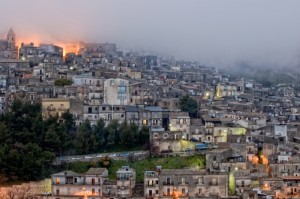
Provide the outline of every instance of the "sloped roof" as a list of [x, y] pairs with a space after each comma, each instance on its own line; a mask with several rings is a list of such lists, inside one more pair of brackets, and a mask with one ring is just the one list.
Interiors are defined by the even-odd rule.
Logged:
[[84, 174], [87, 175], [101, 175], [108, 169], [104, 168], [91, 168]]
[[61, 172], [57, 173], [51, 175], [53, 176], [80, 176], [82, 175], [72, 171], [62, 171], [64, 172]]

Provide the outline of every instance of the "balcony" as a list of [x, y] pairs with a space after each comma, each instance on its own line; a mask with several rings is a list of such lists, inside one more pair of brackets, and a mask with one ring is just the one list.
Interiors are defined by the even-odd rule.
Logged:
[[202, 182], [197, 181], [196, 180], [195, 185], [204, 185], [204, 183]]
[[51, 111], [55, 111], [56, 109], [52, 106], [50, 106], [46, 108], [48, 109], [46, 110]]
[[60, 107], [59, 106], [58, 111], [65, 111], [68, 110], [64, 107]]
[[154, 183], [153, 183], [146, 183], [145, 186], [149, 187], [153, 187], [158, 185]]
[[103, 193], [102, 196], [105, 197], [114, 197], [115, 195], [115, 193], [114, 193], [108, 192], [110, 193]]
[[118, 186], [117, 188], [120, 190], [124, 190], [129, 189], [129, 186]]
[[255, 151], [253, 150], [247, 150], [247, 154], [255, 154]]
[[219, 186], [218, 182], [209, 182], [208, 185], [211, 186]]
[[174, 182], [163, 182], [163, 185], [174, 185]]
[[189, 182], [178, 182], [178, 185], [189, 185]]
[[243, 184], [245, 185], [239, 184], [241, 185], [237, 184], [236, 187], [239, 188], [250, 188], [252, 186], [249, 184]]

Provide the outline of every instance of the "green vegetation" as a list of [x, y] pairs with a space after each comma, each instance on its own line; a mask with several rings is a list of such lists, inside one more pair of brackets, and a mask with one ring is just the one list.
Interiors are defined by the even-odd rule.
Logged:
[[[205, 167], [205, 156], [187, 156], [185, 157], [176, 157], [154, 158], [150, 158], [137, 161], [133, 161], [129, 162], [124, 160], [111, 160], [109, 167], [108, 165], [109, 177], [111, 179], [115, 179], [116, 171], [123, 166], [127, 165], [136, 170], [137, 178], [137, 182], [142, 182], [144, 177], [144, 170], [154, 170], [158, 166], [162, 166], [163, 169], [172, 169], [195, 168], [201, 168]], [[95, 166], [101, 166], [101, 160], [100, 163], [94, 163], [78, 162], [69, 164], [69, 169], [81, 173], [86, 172], [90, 167]]]
[[59, 86], [72, 85], [73, 81], [72, 83], [72, 80], [66, 79], [56, 79], [54, 82], [55, 87], [56, 86]]
[[147, 146], [148, 138], [148, 129], [143, 128], [140, 130], [133, 124], [128, 125], [124, 123], [120, 125], [115, 119], [106, 128], [103, 120], [99, 120], [96, 126], [92, 126], [87, 119], [78, 129], [75, 125], [72, 114], [65, 112], [61, 118], [53, 117], [43, 120], [42, 115], [41, 105], [26, 103], [17, 100], [12, 103], [8, 111], [0, 116], [0, 183], [4, 179], [8, 181], [23, 180], [31, 180], [42, 179], [49, 176], [53, 171], [51, 164], [55, 157], [66, 155], [95, 153], [112, 151], [116, 149], [121, 150], [130, 150], [140, 148]]
[[196, 100], [192, 98], [188, 95], [185, 95], [181, 97], [179, 101], [179, 105], [182, 111], [188, 112], [190, 117], [195, 118], [199, 117], [198, 116], [198, 104]]
[[235, 195], [235, 179], [234, 174], [235, 173], [231, 172], [229, 174], [229, 182], [228, 186], [229, 194], [231, 195]]

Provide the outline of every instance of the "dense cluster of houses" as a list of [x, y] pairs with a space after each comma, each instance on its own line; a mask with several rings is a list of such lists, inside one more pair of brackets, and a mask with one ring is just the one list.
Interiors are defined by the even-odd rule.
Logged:
[[[78, 126], [87, 118], [93, 125], [101, 118], [108, 124], [111, 120], [126, 121], [140, 127], [147, 126], [150, 130], [150, 140], [160, 153], [166, 152], [171, 153], [190, 151], [206, 155], [206, 168], [175, 170], [157, 167], [150, 171], [145, 171], [142, 195], [135, 196], [135, 170], [124, 166], [116, 174], [118, 179], [113, 182], [107, 179], [107, 169], [92, 169], [83, 175], [68, 171], [52, 175], [52, 198], [152, 198], [229, 198], [233, 197], [254, 198], [300, 198], [299, 184], [300, 176], [300, 90], [297, 84], [281, 84], [271, 87], [265, 87], [256, 81], [243, 79], [233, 80], [213, 67], [206, 67], [194, 62], [176, 61], [171, 57], [162, 57], [134, 52], [117, 51], [115, 44], [104, 43], [100, 44], [82, 43], [79, 49], [65, 54], [61, 47], [51, 44], [22, 44], [17, 52], [15, 35], [12, 29], [8, 31], [7, 40], [0, 40], [0, 112], [7, 111], [10, 104], [17, 99], [34, 103], [41, 103], [44, 118], [54, 115], [60, 116], [65, 111], [72, 113]], [[180, 97], [187, 94], [199, 104], [198, 117], [192, 119], [189, 114], [180, 110]], [[56, 79], [67, 79], [72, 81], [71, 85], [55, 85]]]

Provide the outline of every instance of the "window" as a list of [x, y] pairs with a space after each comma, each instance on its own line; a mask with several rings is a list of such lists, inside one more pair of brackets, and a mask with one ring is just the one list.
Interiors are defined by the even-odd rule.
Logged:
[[153, 180], [148, 180], [148, 185], [151, 186], [153, 185]]
[[148, 125], [148, 120], [144, 119], [142, 123], [144, 124], [142, 125]]
[[166, 178], [167, 184], [170, 184], [170, 178]]
[[93, 187], [92, 189], [92, 195], [96, 194], [95, 193], [95, 189]]
[[170, 195], [170, 188], [167, 188], [167, 195]]
[[203, 194], [202, 193], [202, 189], [200, 187], [199, 191], [199, 195]]
[[201, 177], [198, 179], [198, 183], [201, 185], [203, 182], [202, 178]]
[[181, 183], [184, 184], [185, 184], [185, 180], [184, 176], [181, 180]]
[[124, 86], [119, 86], [118, 89], [118, 93], [125, 93], [126, 91], [126, 87]]
[[74, 178], [74, 183], [77, 183], [77, 178]]
[[149, 196], [152, 196], [152, 190], [149, 190]]
[[182, 194], [186, 194], [186, 191], [184, 187], [182, 190]]
[[60, 184], [60, 178], [56, 178], [56, 182], [55, 180], [56, 184]]
[[156, 190], [156, 194], [158, 194], [158, 190]]
[[92, 178], [92, 185], [95, 185], [95, 178]]
[[58, 188], [56, 191], [56, 195], [59, 195], [60, 192]]

